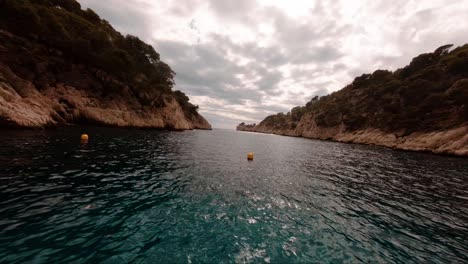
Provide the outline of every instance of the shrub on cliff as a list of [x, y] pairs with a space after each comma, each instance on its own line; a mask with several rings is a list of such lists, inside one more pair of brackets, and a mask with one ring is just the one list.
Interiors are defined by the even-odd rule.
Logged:
[[185, 110], [183, 111], [187, 111], [190, 113], [195, 113], [197, 112], [199, 107], [197, 105], [193, 105], [193, 104], [189, 102], [189, 97], [185, 95], [182, 91], [176, 90], [174, 93], [175, 97], [178, 102], [182, 107]]
[[[72, 63], [85, 64], [103, 70], [137, 90], [135, 94], [140, 94], [139, 89], [156, 89], [163, 93], [170, 93], [173, 86], [175, 73], [168, 65], [160, 60], [160, 56], [152, 47], [134, 36], [123, 36], [112, 28], [107, 21], [100, 19], [98, 15], [90, 9], [82, 10], [80, 4], [74, 0], [1, 0], [0, 5], [0, 28], [13, 33], [16, 35], [61, 51], [65, 59]], [[135, 77], [144, 75], [144, 79]]]

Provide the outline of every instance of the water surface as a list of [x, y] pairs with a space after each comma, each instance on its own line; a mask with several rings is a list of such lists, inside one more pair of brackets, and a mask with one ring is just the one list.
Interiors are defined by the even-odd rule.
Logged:
[[[77, 128], [55, 131], [0, 131], [0, 262], [5, 263], [341, 263], [468, 263], [468, 159], [439, 156], [429, 154], [397, 151], [379, 147], [356, 145], [224, 130], [172, 132], [100, 128]], [[79, 137], [85, 131], [90, 134], [89, 144], [80, 144]], [[246, 153], [255, 152], [255, 161], [247, 162]]]

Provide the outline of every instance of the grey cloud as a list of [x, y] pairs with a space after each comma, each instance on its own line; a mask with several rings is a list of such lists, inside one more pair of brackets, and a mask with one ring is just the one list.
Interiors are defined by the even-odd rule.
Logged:
[[[229, 60], [226, 55], [227, 49], [232, 49], [234, 45], [232, 42], [227, 46], [217, 42], [212, 42], [196, 45], [190, 45], [172, 41], [157, 41], [156, 46], [161, 55], [162, 59], [168, 58], [172, 68], [176, 71], [176, 83], [179, 88], [186, 91], [190, 94], [197, 95], [206, 95], [225, 100], [233, 104], [239, 104], [249, 99], [257, 102], [261, 102], [263, 97], [270, 92], [263, 93], [262, 91], [267, 91], [276, 88], [278, 83], [282, 80], [282, 73], [274, 69], [270, 69], [271, 66], [258, 63], [252, 63], [246, 66], [240, 66], [234, 61]], [[255, 82], [255, 90], [245, 88], [243, 82], [259, 77], [259, 80]], [[241, 79], [235, 75], [243, 75], [247, 80]], [[246, 57], [243, 53], [239, 55]]]
[[255, 1], [249, 0], [239, 0], [235, 1], [227, 0], [210, 0], [210, 5], [213, 9], [215, 11], [221, 15], [227, 15], [235, 13], [245, 13], [246, 11], [247, 10], [252, 9], [256, 6]]
[[[335, 20], [325, 20], [317, 23], [313, 19], [303, 23], [298, 23], [295, 19], [288, 16], [283, 12], [277, 8], [265, 8], [264, 12], [261, 16], [262, 19], [271, 20], [275, 27], [275, 34], [278, 41], [275, 45], [268, 50], [270, 54], [275, 54], [275, 56], [271, 56], [277, 64], [300, 64], [321, 63], [329, 61], [335, 61], [345, 55], [340, 51], [341, 43], [340, 37], [345, 36], [351, 29], [350, 25], [340, 24]], [[253, 49], [258, 55], [258, 50]]]
[[147, 10], [150, 5], [148, 2], [140, 2], [137, 4], [124, 0], [101, 0], [97, 1], [93, 0], [81, 0], [79, 1], [83, 8], [92, 8], [100, 17], [109, 21], [113, 27], [122, 32], [127, 34], [136, 35], [143, 39], [147, 40], [151, 35], [151, 25], [149, 21], [149, 14]]
[[261, 90], [265, 91], [270, 90], [276, 88], [278, 84], [282, 79], [283, 75], [282, 76], [281, 72], [275, 71], [270, 71], [266, 74], [262, 75], [260, 80], [256, 82], [256, 84], [259, 88]]
[[337, 38], [348, 32], [352, 29], [350, 25], [342, 24], [338, 18], [328, 18], [323, 15], [325, 14], [311, 14], [311, 19], [300, 23], [295, 19], [286, 15], [286, 14], [277, 8], [266, 8], [264, 13], [261, 19], [271, 20], [275, 27], [277, 37], [283, 44], [287, 44], [293, 46], [297, 45], [301, 47], [305, 46], [309, 46], [319, 41], [330, 40], [336, 42]]
[[[300, 64], [319, 63], [336, 60], [344, 56], [340, 50], [341, 42], [338, 38], [351, 30], [351, 26], [339, 24], [334, 20], [326, 21], [316, 25], [312, 20], [306, 23], [298, 24], [294, 18], [289, 17], [283, 12], [277, 8], [270, 7], [264, 9], [260, 12], [257, 11], [258, 21], [271, 21], [275, 27], [275, 34], [278, 41], [273, 45], [265, 47], [261, 47], [256, 43], [249, 43], [238, 45], [231, 42], [229, 38], [221, 36], [213, 35], [213, 39], [221, 42], [233, 51], [246, 57], [254, 57], [255, 61], [267, 64], [270, 66], [278, 66], [286, 64]], [[322, 46], [316, 45], [321, 42]]]
[[315, 96], [324, 96], [328, 94], [329, 94], [330, 90], [329, 92], [328, 90], [324, 88], [320, 88], [316, 90], [315, 90], [313, 94], [312, 98], [309, 98], [309, 100], [311, 99]]
[[176, 73], [176, 79], [189, 84], [196, 85], [210, 85], [214, 86], [231, 85], [240, 85], [239, 80], [233, 75], [241, 69], [237, 65], [227, 59], [225, 55], [221, 50], [217, 49], [213, 46], [205, 44], [201, 45], [190, 45], [173, 41], [158, 41], [155, 45], [157, 49], [160, 53], [163, 60], [167, 57]]
[[201, 0], [178, 0], [176, 5], [171, 6], [169, 10], [170, 13], [177, 16], [182, 17], [189, 17], [192, 15], [194, 10], [201, 6], [204, 2]]
[[290, 59], [290, 63], [295, 64], [300, 64], [321, 63], [331, 61], [335, 61], [345, 55], [334, 47], [328, 46], [330, 47], [316, 47], [303, 50], [295, 52]]
[[419, 22], [424, 23], [428, 21], [429, 21], [434, 18], [434, 9], [426, 9], [416, 12], [413, 18], [415, 18], [419, 20]]
[[233, 42], [230, 38], [216, 34], [211, 34], [212, 41], [219, 43], [221, 48], [232, 51], [234, 53], [246, 58], [254, 58], [256, 63], [262, 63], [271, 66], [279, 66], [288, 63], [288, 58], [281, 47], [279, 46], [260, 47], [257, 43], [252, 42], [240, 44], [233, 43]]
[[246, 23], [248, 22], [253, 23], [255, 19], [251, 16], [256, 7], [256, 1], [250, 0], [238, 0], [234, 1], [230, 0], [210, 0], [209, 3], [212, 9], [220, 18], [234, 20], [235, 22]]
[[343, 63], [337, 63], [333, 65], [333, 71], [340, 71], [346, 69], [346, 65]]
[[255, 58], [257, 62], [263, 63], [272, 66], [279, 66], [288, 63], [288, 59], [287, 55], [283, 52], [281, 48], [277, 46], [265, 47], [260, 47], [254, 43], [248, 43], [246, 44], [232, 47], [232, 50], [247, 57]]
[[267, 92], [264, 92], [265, 96], [276, 97], [281, 96], [285, 94], [285, 91], [284, 90], [280, 88], [276, 88], [276, 89], [271, 90]]
[[273, 106], [266, 106], [262, 107], [265, 109], [265, 114], [261, 117], [258, 119], [261, 120], [268, 115], [279, 113], [284, 113], [289, 111], [290, 110], [289, 108], [282, 105], [277, 105]]

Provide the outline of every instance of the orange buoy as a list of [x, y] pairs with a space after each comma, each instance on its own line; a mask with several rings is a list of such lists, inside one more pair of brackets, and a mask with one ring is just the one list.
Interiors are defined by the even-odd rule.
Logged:
[[85, 142], [84, 143], [88, 142], [89, 136], [86, 134], [82, 134], [81, 137], [81, 142]]
[[251, 152], [247, 154], [247, 160], [252, 161], [253, 161], [254, 157], [254, 154]]

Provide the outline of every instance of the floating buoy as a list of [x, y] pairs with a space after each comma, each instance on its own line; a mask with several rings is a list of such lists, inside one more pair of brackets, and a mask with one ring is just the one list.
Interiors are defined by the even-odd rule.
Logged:
[[247, 154], [247, 160], [252, 161], [254, 158], [254, 154], [251, 152]]
[[81, 141], [83, 142], [87, 142], [89, 138], [87, 134], [82, 134], [81, 137]]

